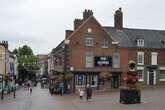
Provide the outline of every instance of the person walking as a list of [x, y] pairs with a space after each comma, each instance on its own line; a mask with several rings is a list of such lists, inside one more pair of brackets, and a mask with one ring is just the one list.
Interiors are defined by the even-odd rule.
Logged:
[[62, 81], [59, 85], [60, 95], [62, 96], [64, 92], [64, 85]]
[[93, 91], [89, 84], [87, 84], [86, 93], [86, 97], [87, 101], [92, 101], [92, 93]]
[[51, 95], [53, 95], [53, 91], [54, 89], [53, 84], [50, 84], [49, 87], [49, 91]]
[[79, 90], [79, 94], [81, 101], [83, 99], [84, 93], [83, 89], [81, 87]]
[[32, 86], [31, 84], [29, 88], [30, 92], [30, 96], [32, 93]]

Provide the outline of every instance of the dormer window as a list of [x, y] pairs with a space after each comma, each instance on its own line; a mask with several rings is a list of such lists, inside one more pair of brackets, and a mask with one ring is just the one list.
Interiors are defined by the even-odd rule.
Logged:
[[160, 40], [161, 45], [164, 46], [165, 46], [165, 41], [164, 40]]
[[137, 39], [137, 46], [139, 47], [143, 47], [144, 45], [144, 39]]

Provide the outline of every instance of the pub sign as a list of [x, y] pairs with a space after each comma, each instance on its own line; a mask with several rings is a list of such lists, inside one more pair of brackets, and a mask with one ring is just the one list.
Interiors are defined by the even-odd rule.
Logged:
[[112, 65], [112, 57], [110, 56], [95, 56], [95, 66], [104, 66], [102, 67], [107, 66], [111, 67]]

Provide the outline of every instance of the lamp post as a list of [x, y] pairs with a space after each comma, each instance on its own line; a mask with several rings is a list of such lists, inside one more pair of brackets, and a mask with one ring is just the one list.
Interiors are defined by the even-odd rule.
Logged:
[[66, 94], [67, 90], [67, 86], [66, 81], [67, 67], [67, 47], [69, 44], [70, 40], [66, 39], [64, 41], [64, 90]]

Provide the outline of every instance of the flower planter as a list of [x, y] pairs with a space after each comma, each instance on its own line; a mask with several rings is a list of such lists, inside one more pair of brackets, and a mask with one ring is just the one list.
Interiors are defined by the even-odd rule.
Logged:
[[141, 102], [141, 93], [139, 89], [121, 89], [120, 92], [120, 103], [125, 104], [136, 104]]

